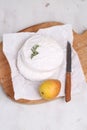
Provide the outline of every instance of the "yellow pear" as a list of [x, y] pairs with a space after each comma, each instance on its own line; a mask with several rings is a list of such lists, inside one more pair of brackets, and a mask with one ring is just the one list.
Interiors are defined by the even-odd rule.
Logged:
[[52, 79], [48, 79], [50, 80], [45, 80], [39, 87], [39, 92], [42, 98], [48, 100], [54, 99], [59, 93], [61, 88], [61, 82], [58, 80]]

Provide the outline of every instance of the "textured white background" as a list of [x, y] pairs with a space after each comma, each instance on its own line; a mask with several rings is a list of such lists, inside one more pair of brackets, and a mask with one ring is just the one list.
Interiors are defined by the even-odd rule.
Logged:
[[[87, 88], [84, 88], [84, 91], [80, 94], [73, 97], [71, 102], [67, 103], [65, 103], [63, 99], [62, 99], [44, 104], [38, 105], [22, 105], [15, 103], [8, 99], [6, 95], [4, 93], [1, 87], [0, 88], [0, 129], [3, 130], [87, 130]], [[73, 28], [76, 32], [81, 33], [85, 30], [87, 29], [87, 0], [0, 0], [0, 41], [2, 38], [2, 34], [8, 32], [15, 32], [19, 30], [32, 25], [35, 24], [48, 21], [57, 21], [65, 23], [69, 23], [72, 24]]]

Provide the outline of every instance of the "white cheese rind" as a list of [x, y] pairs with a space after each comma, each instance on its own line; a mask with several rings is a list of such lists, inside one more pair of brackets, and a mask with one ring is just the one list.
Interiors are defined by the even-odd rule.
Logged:
[[[19, 70], [22, 75], [26, 78], [35, 81], [33, 80], [38, 81], [43, 80], [51, 77], [56, 71], [60, 70], [60, 67], [63, 61], [63, 51], [59, 45], [56, 41], [48, 37], [43, 36], [39, 35], [36, 35], [27, 40], [19, 51], [18, 53], [17, 64]], [[35, 50], [39, 53], [31, 59], [31, 55], [32, 53], [31, 48], [36, 45], [39, 45], [39, 47]]]

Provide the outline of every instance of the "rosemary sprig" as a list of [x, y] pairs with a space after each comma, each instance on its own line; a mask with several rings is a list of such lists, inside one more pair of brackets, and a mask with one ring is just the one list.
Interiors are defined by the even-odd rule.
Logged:
[[31, 48], [32, 54], [31, 55], [31, 59], [38, 54], [40, 53], [35, 50], [40, 46], [37, 44], [35, 45]]

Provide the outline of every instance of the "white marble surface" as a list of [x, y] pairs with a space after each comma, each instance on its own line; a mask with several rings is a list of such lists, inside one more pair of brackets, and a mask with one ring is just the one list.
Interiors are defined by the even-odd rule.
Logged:
[[[87, 130], [87, 88], [84, 88], [84, 91], [80, 93], [80, 94], [73, 97], [71, 102], [67, 103], [62, 99], [50, 102], [45, 104], [35, 105], [24, 105], [18, 104], [13, 102], [9, 99], [7, 97], [4, 93], [1, 87], [0, 88], [0, 129], [3, 130]], [[66, 23], [71, 23], [73, 27], [73, 29], [79, 33], [81, 33], [85, 30], [87, 29], [87, 0], [36, 0], [0, 0], [0, 41], [2, 38], [2, 34], [8, 32], [15, 32], [19, 30], [37, 23], [40, 23], [46, 21], [58, 21]]]

